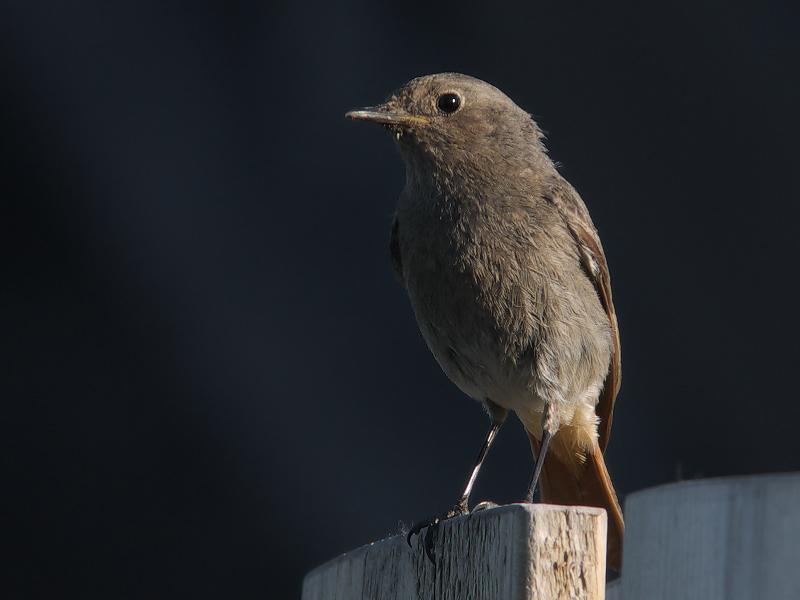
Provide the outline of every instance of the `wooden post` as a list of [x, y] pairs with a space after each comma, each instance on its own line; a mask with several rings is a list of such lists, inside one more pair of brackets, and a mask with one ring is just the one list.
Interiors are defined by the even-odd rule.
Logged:
[[800, 600], [800, 473], [688, 481], [649, 489], [631, 495], [625, 503], [626, 535], [621, 586], [613, 591], [615, 600], [750, 600], [755, 599]]
[[436, 566], [429, 564], [417, 538], [413, 552], [399, 535], [361, 548], [320, 566], [305, 577], [302, 600], [418, 600], [430, 598], [461, 600], [524, 600], [590, 599], [627, 600], [800, 600], [800, 473], [688, 481], [633, 493], [625, 502], [626, 528], [622, 577], [604, 589], [606, 518], [601, 509], [544, 505], [513, 505], [492, 509], [446, 522], [440, 530]]
[[414, 540], [414, 549], [409, 549], [403, 536], [396, 536], [365, 546], [341, 556], [315, 569], [304, 578], [302, 600], [419, 600], [431, 598], [442, 600], [554, 600], [567, 599], [604, 600], [606, 516], [602, 509], [545, 505], [515, 504], [485, 510], [444, 522], [439, 529], [435, 566], [426, 558], [419, 535]]

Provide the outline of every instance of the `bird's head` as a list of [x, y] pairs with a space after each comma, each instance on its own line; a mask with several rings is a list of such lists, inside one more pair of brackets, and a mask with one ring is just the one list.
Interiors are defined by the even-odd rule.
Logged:
[[383, 103], [376, 106], [350, 111], [345, 115], [349, 118], [383, 124], [394, 136], [407, 165], [431, 164], [449, 171], [456, 171], [464, 165], [481, 163], [500, 164], [518, 163], [545, 158], [541, 132], [532, 118], [499, 89], [479, 79], [456, 73], [442, 73], [415, 78], [397, 90]]

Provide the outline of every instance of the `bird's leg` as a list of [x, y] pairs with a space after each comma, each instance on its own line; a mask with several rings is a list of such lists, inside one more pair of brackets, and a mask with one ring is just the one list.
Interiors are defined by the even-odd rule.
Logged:
[[536, 458], [534, 469], [528, 488], [528, 491], [524, 501], [528, 503], [532, 503], [538, 482], [542, 469], [549, 444], [552, 437], [551, 426], [549, 417], [550, 409], [549, 404], [545, 404], [544, 410], [542, 416], [542, 437], [540, 450]]
[[434, 563], [434, 543], [439, 524], [443, 521], [469, 512], [469, 498], [481, 467], [505, 419], [506, 411], [492, 404], [490, 408], [492, 423], [485, 440], [480, 450], [471, 473], [461, 497], [454, 507], [442, 515], [418, 522], [413, 525], [407, 535], [407, 542], [411, 547], [411, 537], [420, 533], [423, 528], [428, 528], [424, 541], [425, 551], [429, 559]]

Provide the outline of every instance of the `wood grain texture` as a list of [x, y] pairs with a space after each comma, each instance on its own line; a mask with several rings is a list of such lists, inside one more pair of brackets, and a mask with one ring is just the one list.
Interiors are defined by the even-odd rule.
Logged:
[[615, 600], [662, 600], [679, 598], [683, 600], [795, 600], [800, 599], [800, 495], [800, 473], [689, 481], [654, 488], [633, 494], [626, 501], [627, 534], [623, 562], [621, 594], [614, 590]]
[[408, 547], [403, 536], [396, 536], [365, 546], [336, 558], [309, 573], [303, 583], [303, 600], [353, 600], [357, 599], [408, 600], [435, 598], [439, 600], [541, 600], [575, 599], [600, 600], [604, 599], [606, 519], [605, 511], [596, 508], [544, 505], [515, 504], [486, 510], [447, 521], [440, 526], [435, 566], [425, 557], [420, 536], [414, 539], [414, 549]]

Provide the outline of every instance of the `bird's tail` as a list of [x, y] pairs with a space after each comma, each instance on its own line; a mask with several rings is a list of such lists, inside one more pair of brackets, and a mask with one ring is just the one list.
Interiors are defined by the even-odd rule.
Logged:
[[[617, 571], [621, 570], [622, 549], [624, 530], [624, 520], [618, 499], [604, 461], [602, 452], [596, 442], [583, 461], [572, 450], [562, 451], [568, 446], [560, 443], [558, 432], [554, 437], [549, 451], [546, 456], [538, 485], [542, 502], [551, 504], [591, 506], [603, 508], [607, 511], [608, 518], [607, 541], [607, 566]], [[533, 435], [528, 433], [534, 453], [538, 456], [541, 444]]]

